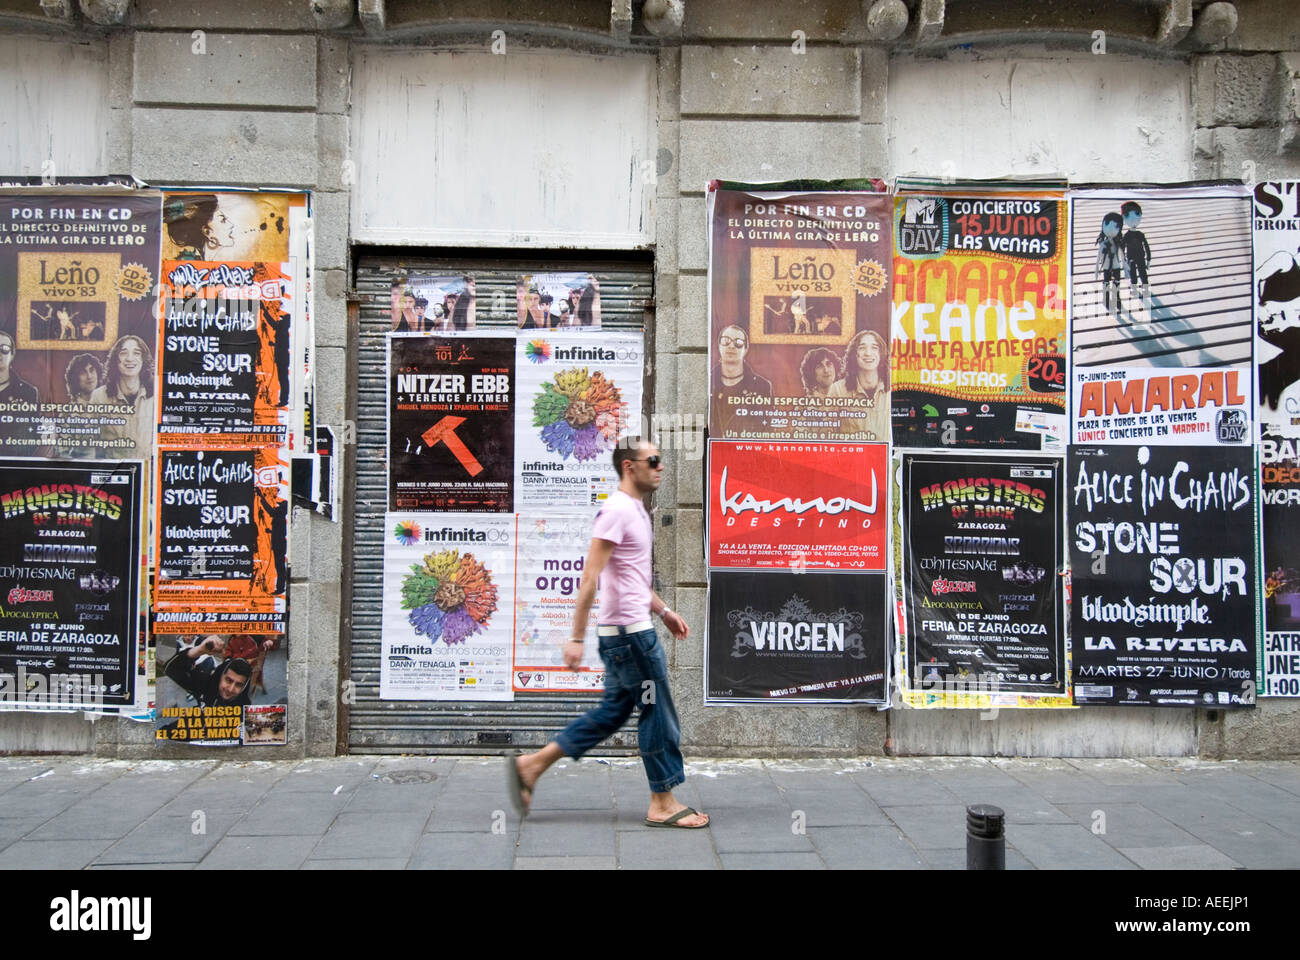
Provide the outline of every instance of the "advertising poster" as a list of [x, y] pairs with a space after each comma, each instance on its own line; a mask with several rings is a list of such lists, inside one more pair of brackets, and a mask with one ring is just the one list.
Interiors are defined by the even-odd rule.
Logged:
[[380, 699], [387, 700], [507, 701], [513, 699], [511, 668], [514, 642], [516, 519], [515, 515], [388, 513], [385, 520], [382, 642], [380, 666]]
[[619, 483], [611, 455], [620, 438], [636, 433], [641, 423], [641, 389], [644, 359], [641, 333], [604, 333], [598, 341], [583, 334], [559, 333], [518, 337], [515, 360], [518, 401], [515, 406], [515, 509], [524, 512], [538, 507], [559, 512], [599, 507]]
[[887, 570], [887, 445], [881, 444], [755, 442], [713, 440], [709, 446], [708, 561], [710, 568], [755, 569], [882, 571]]
[[231, 190], [227, 191], [167, 191], [163, 198], [163, 233], [161, 259], [221, 262], [285, 262], [295, 253], [291, 234], [291, 209], [307, 207], [307, 194]]
[[1256, 185], [1253, 194], [1254, 293], [1258, 392], [1257, 416], [1261, 424], [1277, 433], [1300, 436], [1300, 261], [1300, 181], [1265, 181]]
[[193, 633], [156, 635], [158, 672], [155, 740], [215, 746], [254, 745], [282, 745], [286, 743], [286, 712], [288, 700], [287, 659], [283, 634], [262, 629], [231, 631], [228, 625], [198, 625]]
[[171, 449], [159, 451], [158, 462], [154, 609], [158, 613], [240, 614], [284, 612], [288, 590], [288, 561], [289, 468], [279, 447], [240, 450]]
[[1066, 302], [1067, 208], [1061, 192], [1025, 190], [1010, 194], [1002, 192], [947, 195], [899, 194], [893, 201], [894, 245], [892, 311], [893, 440], [900, 446], [992, 447], [1063, 453], [1067, 437], [1066, 394]]
[[1071, 322], [1072, 338], [1071, 391], [1073, 443], [1248, 446], [1252, 443], [1254, 313], [1250, 196], [1243, 185], [1209, 187], [1083, 190], [1072, 196]]
[[707, 196], [710, 228], [709, 302], [710, 436], [717, 439], [846, 440], [889, 442], [889, 325], [890, 199], [886, 194], [865, 192], [788, 192], [755, 187], [745, 190], [711, 188]]
[[513, 684], [515, 692], [602, 691], [605, 670], [599, 656], [596, 627], [599, 601], [593, 604], [588, 620], [584, 659], [576, 673], [563, 664], [562, 648], [572, 637], [578, 590], [591, 540], [592, 522], [588, 516], [520, 516], [518, 530]]
[[514, 448], [515, 336], [510, 332], [469, 337], [389, 334], [388, 425], [389, 506], [394, 510], [428, 510], [506, 512], [513, 510]]
[[160, 194], [103, 190], [93, 193], [20, 193], [6, 196], [0, 215], [0, 455], [113, 459], [150, 457], [155, 418], [154, 371], [156, 324], [153, 288], [158, 283]]
[[522, 275], [516, 281], [517, 307], [517, 329], [522, 330], [558, 330], [587, 331], [598, 330], [601, 325], [601, 314], [599, 286], [596, 276], [585, 273], [545, 273]]
[[201, 444], [206, 447], [287, 444], [292, 398], [290, 364], [295, 284], [290, 263], [219, 263], [199, 261], [164, 261], [160, 310], [161, 370], [159, 444]]
[[885, 575], [790, 571], [712, 571], [708, 582], [708, 630], [705, 643], [705, 704], [766, 703], [810, 704], [849, 703], [883, 704], [887, 700], [886, 663], [887, 604]]
[[1264, 625], [1262, 688], [1260, 692], [1263, 696], [1300, 697], [1300, 535], [1300, 439], [1266, 432], [1260, 444], [1264, 595]]
[[1249, 447], [1179, 447], [1116, 445], [1104, 448], [1071, 447], [1067, 477], [1072, 582], [1071, 633], [1074, 652], [1074, 696], [1077, 704], [1176, 705], [1222, 708], [1254, 705], [1256, 645], [1254, 455]]
[[[904, 692], [911, 693], [973, 692], [990, 695], [1001, 706], [1054, 706], [1058, 703], [1020, 702], [1020, 697], [1065, 697], [1068, 683], [1064, 633], [1065, 603], [1058, 574], [1064, 568], [1062, 462], [1055, 458], [962, 456], [907, 454], [902, 457], [903, 517], [902, 559], [906, 636]], [[997, 695], [1014, 694], [1011, 702]]]
[[399, 333], [426, 333], [473, 330], [476, 326], [476, 285], [473, 277], [466, 275], [425, 275], [421, 274], [393, 280], [390, 286], [392, 331]]
[[0, 677], [0, 703], [7, 708], [48, 708], [92, 710], [132, 707], [136, 692], [139, 625], [143, 471], [142, 462], [109, 461], [93, 464], [52, 461], [0, 460]]

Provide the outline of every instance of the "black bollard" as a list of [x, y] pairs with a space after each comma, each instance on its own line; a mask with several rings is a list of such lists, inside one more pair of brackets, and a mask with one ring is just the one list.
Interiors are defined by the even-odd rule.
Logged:
[[1005, 870], [1004, 811], [998, 807], [983, 803], [967, 806], [967, 870]]

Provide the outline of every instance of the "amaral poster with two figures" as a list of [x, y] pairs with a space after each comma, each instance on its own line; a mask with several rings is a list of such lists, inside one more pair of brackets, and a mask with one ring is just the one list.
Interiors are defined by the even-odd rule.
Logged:
[[514, 514], [390, 513], [385, 516], [384, 544], [383, 619], [380, 667], [380, 698], [386, 700], [513, 700], [511, 671], [513, 642], [516, 523]]

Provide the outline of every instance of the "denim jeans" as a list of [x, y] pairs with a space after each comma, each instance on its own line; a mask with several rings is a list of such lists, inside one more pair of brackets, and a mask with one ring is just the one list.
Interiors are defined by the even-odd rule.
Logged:
[[573, 721], [555, 739], [567, 757], [578, 759], [622, 726], [634, 709], [639, 708], [638, 727], [638, 746], [652, 793], [666, 792], [684, 782], [684, 765], [679, 747], [680, 727], [668, 684], [665, 653], [653, 628], [646, 631], [599, 637], [599, 653], [606, 669], [604, 697], [597, 707]]

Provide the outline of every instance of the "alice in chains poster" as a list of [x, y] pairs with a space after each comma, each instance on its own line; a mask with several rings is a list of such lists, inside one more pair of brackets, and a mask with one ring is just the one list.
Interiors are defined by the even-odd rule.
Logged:
[[[906, 628], [904, 691], [941, 694], [957, 691], [991, 695], [1000, 705], [1020, 706], [1020, 696], [1065, 696], [1067, 685], [1064, 628], [1065, 603], [1058, 574], [1064, 566], [1062, 463], [1059, 459], [906, 454], [902, 457], [903, 587]], [[1000, 694], [1015, 694], [1008, 703]]]
[[709, 293], [710, 435], [715, 438], [889, 441], [889, 320], [890, 200], [886, 194], [862, 192], [789, 192], [758, 185], [746, 190], [723, 189], [712, 183], [707, 198], [710, 232]]
[[538, 507], [556, 511], [598, 509], [619, 484], [612, 462], [612, 451], [620, 439], [637, 430], [641, 421], [641, 388], [644, 362], [641, 333], [606, 332], [597, 340], [583, 334], [552, 333], [518, 337], [515, 362], [518, 399], [515, 406], [515, 510], [522, 511]]
[[54, 195], [25, 193], [8, 196], [0, 214], [0, 454], [15, 456], [126, 458], [149, 458], [155, 420], [154, 367], [156, 328], [152, 292], [158, 281], [160, 194], [104, 190], [95, 193]]
[[158, 475], [155, 560], [157, 565], [154, 605], [156, 613], [244, 614], [284, 612], [288, 590], [288, 467], [280, 447], [263, 447], [251, 449], [171, 449], [160, 451], [157, 464]]
[[514, 454], [515, 338], [513, 332], [470, 336], [389, 334], [388, 421], [389, 504], [392, 509], [509, 512], [513, 509]]
[[1035, 192], [1025, 189], [1012, 194], [899, 195], [893, 199], [894, 239], [892, 325], [893, 439], [900, 446], [996, 447], [1063, 453], [1067, 435], [1065, 341], [1066, 205], [1061, 192]]
[[1071, 311], [1073, 444], [1251, 445], [1253, 438], [1253, 345], [1251, 201], [1245, 185], [1203, 187], [1087, 190], [1072, 195]]
[[159, 444], [200, 444], [206, 447], [287, 443], [291, 400], [290, 345], [294, 316], [292, 264], [286, 263], [218, 263], [199, 261], [164, 261], [160, 305], [161, 374]]
[[515, 594], [516, 519], [515, 514], [389, 513], [385, 520], [383, 588], [383, 623], [380, 666], [380, 698], [386, 700], [513, 700], [511, 671]]
[[1257, 619], [1254, 457], [1250, 447], [1178, 447], [1118, 445], [1108, 447], [1071, 447], [1067, 480], [1072, 580], [1071, 633], [1074, 652], [1074, 696], [1077, 704], [1168, 705], [1215, 707], [1254, 706]]
[[708, 629], [705, 645], [705, 701], [709, 706], [742, 703], [883, 703], [887, 701], [886, 666], [887, 591], [885, 574], [856, 574], [792, 571], [711, 571], [708, 592]]
[[139, 628], [143, 469], [142, 462], [108, 461], [94, 464], [0, 459], [0, 609], [5, 617], [0, 634], [0, 700], [11, 706], [95, 710], [132, 707], [136, 693]]

